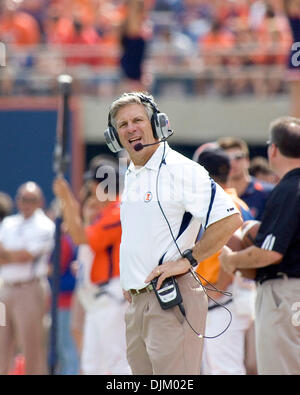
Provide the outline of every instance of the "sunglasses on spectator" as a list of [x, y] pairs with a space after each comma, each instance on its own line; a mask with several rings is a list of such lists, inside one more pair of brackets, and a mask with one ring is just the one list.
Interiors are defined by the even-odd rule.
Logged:
[[240, 160], [246, 158], [247, 155], [244, 153], [237, 153], [235, 154], [228, 154], [228, 155], [230, 159], [231, 160]]
[[24, 203], [32, 203], [32, 204], [37, 202], [38, 200], [38, 199], [33, 197], [29, 197], [23, 196], [24, 197], [20, 197], [20, 201]]

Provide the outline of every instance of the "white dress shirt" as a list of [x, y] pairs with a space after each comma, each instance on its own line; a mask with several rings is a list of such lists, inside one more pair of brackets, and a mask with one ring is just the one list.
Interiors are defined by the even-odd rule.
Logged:
[[0, 276], [5, 282], [10, 283], [28, 281], [34, 278], [39, 278], [47, 275], [49, 257], [54, 245], [54, 237], [55, 225], [44, 213], [41, 209], [37, 209], [32, 216], [26, 219], [20, 214], [12, 215], [4, 218], [1, 225], [0, 232], [0, 242], [6, 250], [26, 250], [33, 255], [37, 257], [34, 262], [25, 262], [27, 263], [16, 262], [0, 265]]
[[[122, 235], [120, 250], [120, 272], [121, 284], [124, 289], [140, 289], [146, 286], [145, 279], [158, 263], [179, 259], [180, 255], [173, 239], [165, 217], [168, 221], [174, 237], [181, 252], [194, 246], [201, 229], [219, 220], [238, 212], [232, 200], [219, 185], [213, 182], [206, 171], [202, 166], [171, 149], [167, 143], [161, 143], [148, 162], [142, 168], [137, 168], [131, 163], [126, 173], [121, 205], [121, 213]], [[165, 145], [164, 163], [160, 167]], [[215, 187], [214, 199], [212, 199], [212, 191]], [[164, 214], [160, 211], [159, 201], [163, 210]], [[157, 184], [158, 191], [159, 203], [157, 197]], [[158, 179], [157, 178], [159, 167], [160, 171]]]

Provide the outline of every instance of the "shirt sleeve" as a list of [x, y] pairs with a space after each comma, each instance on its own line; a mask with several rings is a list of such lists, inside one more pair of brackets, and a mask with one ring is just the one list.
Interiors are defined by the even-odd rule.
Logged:
[[[266, 210], [266, 215], [264, 217], [255, 242], [255, 245], [262, 249], [279, 252], [284, 255], [286, 252], [299, 225], [299, 198], [296, 193], [292, 194], [289, 190], [285, 193], [281, 193], [276, 199], [272, 199], [273, 203], [272, 205], [267, 205]], [[286, 202], [288, 202], [288, 208], [286, 203]]]
[[190, 212], [194, 216], [199, 219], [204, 227], [206, 227], [226, 217], [239, 212], [230, 196], [215, 182], [210, 178], [207, 172], [201, 165], [197, 166], [191, 166], [190, 172], [184, 181], [184, 197], [183, 202], [186, 210]]

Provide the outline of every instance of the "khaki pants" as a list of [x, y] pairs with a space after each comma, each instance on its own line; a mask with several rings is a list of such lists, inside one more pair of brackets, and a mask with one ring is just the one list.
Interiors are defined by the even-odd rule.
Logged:
[[[199, 375], [200, 371], [203, 345], [203, 339], [198, 337], [191, 329], [177, 306], [167, 310], [161, 308], [154, 292], [134, 295], [125, 316], [126, 325], [127, 357], [133, 374], [142, 375]], [[197, 283], [192, 274], [188, 273], [177, 278], [185, 309], [187, 318], [194, 329], [200, 334], [204, 334], [207, 309], [207, 298], [201, 286]]]
[[32, 282], [19, 285], [10, 285], [4, 284], [0, 289], [0, 302], [4, 304], [6, 316], [6, 326], [0, 326], [0, 375], [8, 374], [14, 355], [16, 348], [19, 347], [25, 358], [26, 370], [26, 374], [36, 375], [41, 374], [46, 374], [47, 370], [45, 342], [45, 331], [43, 325], [43, 320], [46, 309], [47, 284], [44, 284], [39, 281]]
[[300, 371], [300, 321], [299, 317], [300, 305], [300, 279], [285, 278], [279, 279], [269, 280], [257, 286], [256, 313], [255, 329], [256, 333], [256, 347], [258, 374], [267, 375], [299, 375]]

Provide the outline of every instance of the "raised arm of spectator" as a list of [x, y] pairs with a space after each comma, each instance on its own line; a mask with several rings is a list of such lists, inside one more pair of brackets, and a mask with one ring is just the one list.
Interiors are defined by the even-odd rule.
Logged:
[[128, 7], [127, 16], [125, 24], [125, 33], [129, 36], [135, 36], [140, 34], [141, 32], [141, 26], [143, 18], [144, 9], [144, 5], [143, 1], [139, 0], [129, 0], [128, 3]]
[[79, 204], [76, 200], [66, 180], [61, 177], [55, 179], [53, 186], [53, 190], [56, 196], [61, 202], [62, 208], [63, 219], [66, 226], [67, 230], [75, 244], [87, 244], [83, 222], [80, 213], [80, 208]]

